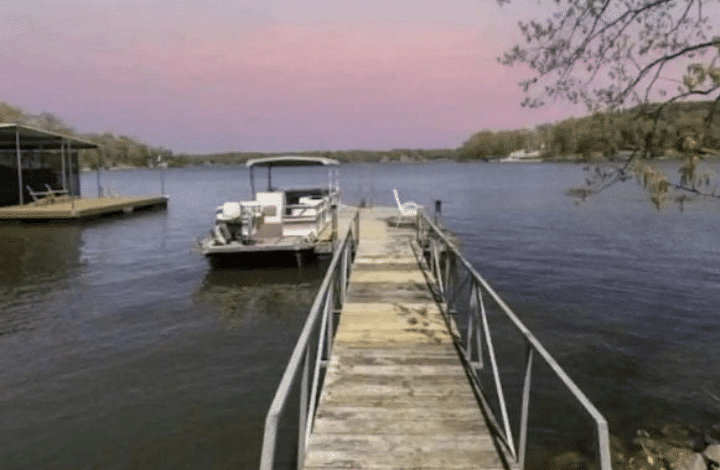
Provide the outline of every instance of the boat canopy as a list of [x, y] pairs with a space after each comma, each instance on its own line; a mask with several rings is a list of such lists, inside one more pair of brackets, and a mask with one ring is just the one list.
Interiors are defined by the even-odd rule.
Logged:
[[[309, 156], [289, 155], [281, 156], [266, 157], [247, 160], [246, 165], [249, 169], [250, 184], [253, 199], [256, 197], [255, 182], [253, 171], [255, 167], [260, 167], [267, 168], [267, 191], [273, 191], [271, 173], [273, 168], [278, 167], [316, 166], [328, 166], [332, 167], [339, 166], [339, 161], [330, 158]], [[331, 178], [332, 168], [329, 171], [329, 178]]]
[[289, 155], [287, 156], [267, 157], [251, 159], [246, 162], [246, 166], [249, 168], [258, 167], [267, 167], [300, 166], [334, 166], [339, 165], [339, 161], [329, 158], [324, 157], [298, 156]]

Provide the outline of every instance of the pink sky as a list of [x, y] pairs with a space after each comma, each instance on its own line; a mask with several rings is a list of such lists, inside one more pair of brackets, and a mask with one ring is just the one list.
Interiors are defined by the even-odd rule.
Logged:
[[566, 105], [550, 105], [537, 111], [520, 108], [522, 70], [503, 67], [495, 59], [518, 39], [517, 12], [489, 0], [405, 1], [287, 0], [274, 2], [234, 0], [195, 2], [147, 0], [86, 1], [6, 0], [0, 7], [1, 100], [32, 113], [50, 111], [81, 132], [110, 132], [127, 135], [177, 152], [274, 151], [408, 148], [456, 148], [480, 129], [516, 129], [583, 113]]

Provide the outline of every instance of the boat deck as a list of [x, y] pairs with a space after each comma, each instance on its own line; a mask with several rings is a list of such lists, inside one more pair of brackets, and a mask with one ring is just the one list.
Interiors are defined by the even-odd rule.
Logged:
[[91, 219], [119, 213], [128, 213], [133, 211], [167, 207], [168, 196], [158, 196], [134, 196], [87, 198], [45, 198], [28, 204], [0, 207], [0, 220], [41, 221], [66, 220], [66, 221]]
[[[328, 223], [319, 234], [317, 240], [310, 241], [304, 236], [287, 235], [279, 237], [264, 238], [256, 243], [244, 245], [238, 242], [233, 242], [226, 245], [200, 246], [200, 250], [205, 254], [211, 256], [238, 255], [251, 254], [311, 251], [320, 254], [332, 254], [333, 244], [332, 224]], [[337, 234], [346, 232], [356, 209], [350, 206], [340, 205], [337, 211]], [[297, 222], [292, 228], [301, 227]]]
[[456, 350], [453, 336], [427, 282], [431, 276], [424, 263], [411, 231], [388, 226], [388, 210], [378, 209], [361, 209], [360, 241], [351, 274], [347, 297], [340, 314], [339, 324], [303, 466], [307, 470], [347, 468], [362, 469], [472, 469], [500, 470], [508, 468], [490, 430]]

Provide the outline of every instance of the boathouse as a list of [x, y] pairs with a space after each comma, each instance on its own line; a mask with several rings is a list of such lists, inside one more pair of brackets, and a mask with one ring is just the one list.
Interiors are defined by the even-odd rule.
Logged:
[[45, 193], [51, 191], [72, 196], [80, 196], [79, 164], [79, 154], [81, 150], [99, 149], [97, 144], [73, 137], [14, 123], [0, 123], [0, 206], [21, 205], [34, 200], [33, 193]]
[[[97, 197], [80, 198], [80, 182], [79, 161], [80, 151], [99, 150], [99, 146], [92, 142], [19, 124], [0, 123], [0, 220], [38, 221], [69, 220], [83, 220], [117, 214], [130, 213], [141, 210], [167, 207], [168, 197], [163, 194], [150, 195], [122, 196], [118, 194], [104, 195], [100, 183], [100, 169], [97, 174], [98, 190]], [[98, 160], [102, 166], [102, 154], [98, 154]], [[161, 193], [164, 186], [161, 179]]]

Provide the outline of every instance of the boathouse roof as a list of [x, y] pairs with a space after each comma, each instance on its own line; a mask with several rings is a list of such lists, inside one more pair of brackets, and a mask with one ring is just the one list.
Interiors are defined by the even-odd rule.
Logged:
[[339, 161], [330, 158], [322, 157], [288, 155], [286, 156], [263, 157], [261, 158], [251, 159], [246, 162], [246, 166], [249, 168], [256, 166], [270, 167], [291, 166], [328, 166], [339, 165]]
[[17, 146], [17, 139], [19, 135], [19, 142], [21, 150], [60, 150], [63, 145], [68, 145], [73, 149], [93, 149], [98, 148], [98, 145], [92, 142], [74, 137], [15, 123], [0, 123], [0, 150], [16, 150]]

